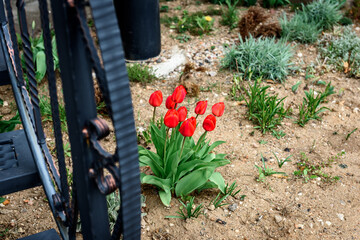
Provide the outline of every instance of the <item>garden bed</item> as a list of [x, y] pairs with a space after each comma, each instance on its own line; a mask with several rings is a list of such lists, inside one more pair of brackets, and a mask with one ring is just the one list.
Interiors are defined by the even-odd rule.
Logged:
[[[262, 134], [248, 118], [246, 102], [242, 99], [236, 99], [232, 94], [236, 72], [221, 68], [220, 62], [227, 48], [239, 42], [238, 27], [232, 30], [219, 24], [221, 16], [212, 16], [214, 20], [214, 30], [201, 36], [190, 36], [190, 40], [181, 42], [175, 39], [178, 33], [162, 24], [161, 29], [162, 50], [160, 56], [145, 63], [152, 67], [167, 61], [170, 57], [174, 46], [183, 51], [193, 68], [185, 81], [191, 82], [196, 90], [193, 97], [187, 96], [183, 104], [193, 111], [198, 100], [207, 100], [209, 105], [206, 113], [211, 113], [210, 106], [218, 102], [225, 102], [225, 114], [218, 119], [215, 130], [206, 134], [211, 143], [220, 140], [227, 142], [215, 148], [216, 153], [225, 153], [231, 163], [217, 169], [229, 184], [235, 181], [241, 191], [235, 198], [230, 196], [223, 202], [229, 204], [216, 208], [211, 203], [219, 193], [218, 189], [205, 190], [199, 193], [194, 193], [196, 206], [203, 203], [205, 212], [197, 218], [183, 220], [164, 217], [176, 214], [181, 204], [176, 198], [172, 198], [169, 208], [163, 205], [158, 194], [158, 189], [149, 185], [143, 185], [142, 194], [146, 197], [142, 225], [142, 239], [360, 239], [360, 161], [360, 129], [350, 133], [360, 126], [360, 80], [339, 70], [331, 68], [318, 58], [318, 50], [316, 44], [300, 44], [290, 43], [295, 51], [292, 60], [297, 68], [281, 83], [268, 79], [263, 79], [263, 86], [269, 86], [268, 92], [284, 99], [284, 109], [293, 108], [292, 113], [282, 121], [282, 125], [273, 129], [277, 132], [282, 131], [286, 136], [277, 138], [269, 132]], [[10, 202], [6, 205], [0, 207], [0, 239], [15, 239], [48, 229], [56, 227], [41, 187], [5, 196]], [[185, 66], [181, 65], [167, 76], [147, 84], [131, 83], [131, 87], [137, 131], [147, 129], [154, 109], [148, 104], [149, 96], [156, 90], [162, 90], [165, 100], [179, 83], [180, 74]], [[313, 89], [316, 93], [324, 92], [325, 85], [317, 84], [320, 80], [333, 86], [335, 93], [327, 97], [321, 105], [330, 109], [320, 114], [322, 120], [311, 120], [302, 127], [296, 123], [306, 90]], [[206, 3], [182, 5], [182, 0], [159, 3], [169, 7], [168, 12], [160, 15], [179, 16], [184, 9], [193, 12], [206, 9], [210, 6], [216, 9], [221, 9], [216, 5]], [[8, 119], [17, 113], [10, 86], [0, 87], [0, 97], [7, 103], [0, 108], [0, 113]], [[287, 175], [276, 174], [260, 179], [258, 170], [255, 166], [263, 166], [262, 157], [267, 167]], [[291, 12], [288, 7], [266, 10], [276, 16]], [[303, 173], [305, 168], [320, 167], [321, 175], [318, 171], [313, 178]], [[286, 162], [280, 169], [274, 154], [280, 159], [290, 156], [291, 162]], [[111, 136], [105, 139], [104, 143], [109, 150], [114, 148]], [[360, 28], [357, 24], [350, 26], [359, 37]], [[295, 94], [291, 89], [299, 80], [301, 84]], [[163, 107], [156, 112], [164, 116], [167, 109]], [[46, 124], [47, 135], [51, 135], [51, 124]], [[201, 131], [195, 131], [194, 139], [200, 138]], [[248, 88], [248, 81], [240, 82], [241, 86]], [[198, 120], [201, 124], [206, 115], [198, 116]], [[240, 15], [244, 14], [248, 8], [240, 8]], [[196, 116], [193, 112], [189, 112], [188, 116]], [[203, 67], [202, 71], [195, 71], [199, 67]]]

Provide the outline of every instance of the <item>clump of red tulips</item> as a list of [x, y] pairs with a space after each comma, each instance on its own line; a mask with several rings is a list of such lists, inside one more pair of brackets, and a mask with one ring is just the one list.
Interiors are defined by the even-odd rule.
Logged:
[[228, 164], [230, 160], [226, 160], [224, 154], [216, 154], [211, 151], [224, 141], [217, 141], [210, 145], [210, 141], [205, 140], [207, 132], [216, 130], [216, 118], [222, 116], [225, 108], [224, 103], [217, 103], [212, 106], [212, 114], [207, 115], [203, 121], [202, 126], [204, 131], [197, 142], [194, 141], [193, 136], [199, 124], [198, 119], [199, 115], [204, 115], [207, 109], [208, 101], [199, 101], [196, 105], [194, 112], [195, 116], [188, 117], [189, 111], [185, 106], [178, 106], [183, 102], [186, 95], [186, 89], [181, 85], [176, 88], [172, 94], [166, 98], [165, 106], [168, 110], [160, 124], [155, 124], [156, 108], [161, 106], [163, 99], [162, 91], [155, 91], [150, 97], [149, 102], [154, 108], [152, 121], [150, 127], [151, 138], [156, 150], [156, 153], [139, 145], [140, 165], [150, 167], [153, 174], [148, 174], [142, 173], [141, 178], [142, 183], [156, 186], [159, 190], [159, 195], [162, 202], [168, 206], [173, 195], [179, 196], [186, 196], [196, 190], [201, 190], [209, 188], [219, 188], [223, 193], [225, 190], [225, 183], [223, 178], [219, 172], [215, 172], [215, 168]]

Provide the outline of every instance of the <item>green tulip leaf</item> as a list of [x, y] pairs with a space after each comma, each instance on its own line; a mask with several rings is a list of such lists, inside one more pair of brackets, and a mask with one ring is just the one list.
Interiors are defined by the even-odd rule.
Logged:
[[226, 188], [225, 182], [222, 176], [219, 172], [215, 172], [210, 176], [209, 181], [214, 182], [223, 194], [225, 191], [225, 186]]
[[203, 169], [195, 170], [181, 179], [180, 180], [177, 184], [175, 188], [175, 192], [177, 196], [186, 196], [208, 181], [209, 178], [212, 174], [214, 170], [213, 168], [205, 168]]
[[169, 206], [171, 201], [171, 192], [169, 191], [164, 191], [160, 190], [159, 193], [160, 198], [162, 202], [165, 206]]

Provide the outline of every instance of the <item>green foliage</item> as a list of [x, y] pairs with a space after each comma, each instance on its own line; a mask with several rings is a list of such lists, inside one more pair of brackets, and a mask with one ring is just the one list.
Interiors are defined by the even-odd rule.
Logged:
[[350, 137], [358, 128], [356, 128], [351, 131], [351, 132], [347, 134], [346, 139], [347, 141]]
[[[52, 112], [51, 108], [50, 99], [49, 97], [44, 95], [40, 95], [39, 98], [39, 104], [40, 112], [42, 117], [42, 121], [44, 122], [48, 121], [52, 121]], [[59, 115], [61, 123], [61, 127], [63, 131], [66, 131], [67, 127], [66, 117], [66, 113], [64, 105], [63, 105], [60, 101], [58, 105], [59, 107]]]
[[302, 12], [297, 12], [289, 21], [285, 14], [280, 18], [280, 22], [282, 30], [282, 37], [290, 41], [297, 41], [301, 43], [312, 43], [316, 41], [318, 37], [321, 32], [321, 30], [318, 24], [310, 20], [308, 15], [307, 15]]
[[166, 26], [177, 30], [178, 33], [183, 33], [188, 32], [193, 35], [201, 35], [211, 33], [209, 32], [213, 30], [213, 26], [214, 20], [212, 17], [208, 16], [205, 15], [204, 12], [198, 12], [191, 14], [186, 10], [184, 10], [181, 17], [180, 18], [176, 16], [174, 17], [165, 16], [161, 19], [161, 23], [165, 24]]
[[177, 40], [181, 43], [184, 43], [189, 41], [190, 39], [191, 41], [191, 37], [189, 35], [185, 34], [180, 34], [176, 36], [173, 38]]
[[228, 203], [223, 203], [229, 195], [227, 194], [222, 194], [219, 192], [215, 199], [211, 202], [214, 206], [216, 208], [223, 206], [228, 205]]
[[160, 12], [168, 12], [169, 8], [170, 7], [166, 5], [162, 5], [160, 8]]
[[[237, 194], [242, 190], [240, 189], [236, 191], [236, 188], [239, 186], [235, 183], [237, 182], [235, 181], [229, 186], [228, 182], [226, 185], [226, 186], [224, 190], [224, 194], [227, 195], [231, 196], [235, 198]], [[242, 195], [242, 198], [246, 197], [244, 196], [246, 195]]]
[[[47, 66], [46, 65], [46, 60], [44, 42], [43, 35], [41, 31], [41, 34], [37, 37], [34, 36], [30, 38], [31, 47], [33, 55], [33, 61], [34, 63], [36, 76], [35, 77], [38, 83], [40, 83], [44, 77], [46, 73]], [[52, 52], [54, 64], [54, 70], [58, 70], [59, 68], [59, 61], [57, 51], [56, 41], [54, 32], [52, 32]], [[27, 71], [25, 63], [25, 58], [23, 53], [21, 53], [22, 68], [25, 74]], [[34, 32], [35, 26], [35, 22], [33, 22], [32, 25], [32, 29]], [[18, 35], [18, 41], [21, 45], [22, 42], [20, 37]]]
[[222, 17], [220, 21], [221, 24], [230, 27], [230, 30], [237, 27], [238, 22], [239, 18], [238, 20], [236, 5], [238, 4], [239, 0], [236, 0], [232, 6], [231, 1], [232, 0], [226, 0], [227, 10], [224, 9], [224, 7], [222, 7]]
[[303, 178], [305, 182], [307, 182], [312, 179], [319, 178], [324, 182], [329, 183], [335, 182], [339, 180], [341, 178], [338, 176], [332, 176], [329, 174], [323, 172], [322, 169], [323, 168], [327, 167], [331, 167], [331, 164], [337, 159], [345, 153], [343, 152], [342, 152], [335, 157], [330, 158], [327, 162], [323, 162], [319, 164], [315, 164], [311, 163], [309, 159], [306, 155], [306, 154], [302, 152], [300, 160], [297, 164], [298, 170], [294, 171], [294, 176], [299, 178]]
[[280, 160], [279, 160], [277, 156], [273, 151], [273, 154], [275, 157], [277, 161], [279, 168], [281, 168], [285, 162], [291, 162], [291, 160], [289, 160], [292, 155], [291, 155], [284, 159]]
[[256, 5], [257, 0], [244, 0], [244, 5], [249, 7], [252, 6]]
[[1, 120], [3, 116], [0, 115], [0, 133], [9, 132], [14, 130], [17, 124], [21, 124], [19, 113], [17, 111], [16, 115], [9, 120]]
[[340, 36], [332, 36], [328, 38], [325, 37], [318, 42], [319, 48], [320, 56], [327, 59], [327, 62], [335, 66], [337, 69], [349, 74], [352, 77], [360, 77], [360, 39], [350, 27], [346, 27]]
[[272, 135], [278, 139], [280, 139], [286, 135], [282, 130], [278, 131], [277, 131], [273, 129], [272, 131]]
[[248, 118], [256, 124], [255, 128], [260, 129], [262, 132], [264, 134], [279, 125], [281, 125], [283, 118], [287, 116], [289, 109], [285, 111], [283, 101], [285, 97], [279, 100], [277, 95], [270, 96], [267, 92], [268, 86], [260, 87], [258, 81], [255, 81], [252, 87], [249, 83], [249, 89], [246, 93], [247, 97], [245, 101], [248, 108]]
[[271, 79], [276, 81], [283, 82], [289, 73], [290, 67], [293, 65], [290, 61], [293, 55], [293, 48], [284, 41], [277, 41], [273, 38], [262, 38], [256, 39], [251, 36], [244, 42], [241, 37], [239, 39], [240, 43], [230, 48], [221, 62], [222, 67], [236, 70], [243, 74], [245, 79], [249, 79], [250, 72], [256, 78], [262, 77], [266, 79]]
[[108, 211], [109, 220], [110, 226], [110, 230], [112, 231], [115, 225], [118, 214], [118, 212], [120, 208], [120, 197], [118, 193], [119, 192], [113, 192], [106, 196]]
[[303, 13], [307, 16], [309, 21], [318, 24], [319, 29], [323, 30], [327, 30], [332, 28], [333, 26], [339, 22], [343, 15], [342, 14], [340, 10], [340, 9], [343, 4], [338, 1], [332, 0], [317, 0], [305, 6], [303, 6]]
[[154, 74], [152, 68], [147, 66], [136, 63], [132, 64], [127, 65], [127, 69], [129, 80], [129, 81], [134, 82], [147, 83], [151, 83], [152, 81], [157, 79], [157, 78]]
[[263, 0], [263, 6], [266, 8], [272, 8], [286, 5], [290, 3], [290, 1], [288, 0]]
[[340, 24], [344, 26], [351, 25], [353, 24], [353, 22], [350, 18], [346, 17], [342, 17], [339, 21], [339, 25]]
[[301, 83], [301, 81], [298, 81], [297, 83], [292, 86], [292, 88], [291, 88], [293, 93], [297, 93], [297, 91]]
[[266, 176], [270, 176], [274, 174], [278, 174], [287, 175], [283, 172], [277, 172], [272, 169], [268, 167], [266, 167], [265, 161], [262, 155], [261, 154], [262, 164], [263, 162], [263, 167], [262, 167], [255, 165], [254, 164], [255, 168], [257, 168], [259, 175], [257, 179], [257, 181], [264, 182], [266, 178]]
[[303, 103], [299, 107], [299, 119], [295, 122], [297, 123], [301, 126], [303, 127], [309, 120], [321, 120], [321, 118], [319, 114], [329, 109], [325, 107], [320, 107], [320, 104], [323, 103], [328, 96], [334, 93], [334, 88], [335, 87], [331, 86], [331, 81], [326, 87], [325, 91], [323, 92], [319, 92], [315, 97], [315, 93], [311, 88], [309, 91], [305, 91], [305, 96], [303, 99]]
[[[218, 188], [223, 192], [225, 188], [225, 183], [221, 174], [215, 171], [216, 168], [228, 164], [229, 160], [225, 159], [225, 154], [216, 154], [212, 152], [214, 148], [225, 142], [218, 141], [210, 145], [205, 139], [205, 134], [201, 136], [196, 145], [192, 137], [183, 137], [178, 130], [181, 124], [172, 130], [171, 137], [168, 138], [168, 131], [163, 122], [159, 128], [151, 122], [150, 128], [151, 138], [156, 150], [156, 153], [149, 150], [139, 145], [139, 156], [140, 166], [149, 166], [154, 174], [152, 175], [141, 174], [141, 183], [158, 186], [160, 198], [164, 205], [169, 206], [173, 192], [177, 197], [184, 197], [196, 190], [201, 190], [209, 188]], [[182, 145], [184, 146], [181, 154]]]
[[[189, 201], [186, 204], [186, 206], [180, 199], [179, 202], [183, 205], [181, 206], [180, 207], [180, 211], [175, 212], [180, 215], [176, 216], [166, 216], [166, 218], [180, 218], [184, 220], [192, 218], [198, 218], [198, 216], [202, 213], [203, 207], [203, 205], [201, 204], [196, 207], [195, 208], [194, 201], [195, 197], [191, 197]], [[186, 211], [184, 213], [183, 211], [184, 207]]]

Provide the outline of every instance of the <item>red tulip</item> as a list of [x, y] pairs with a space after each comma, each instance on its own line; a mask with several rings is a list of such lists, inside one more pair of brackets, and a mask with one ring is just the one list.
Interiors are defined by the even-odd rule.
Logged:
[[171, 128], [175, 128], [178, 124], [179, 123], [179, 119], [178, 112], [174, 109], [169, 109], [164, 118], [164, 123], [167, 127]]
[[207, 106], [208, 102], [207, 104], [207, 101], [199, 101], [196, 106], [195, 109], [195, 113], [198, 115], [203, 115], [205, 113]]
[[223, 115], [225, 107], [224, 103], [222, 102], [221, 102], [214, 104], [212, 107], [212, 112], [215, 116], [219, 117]]
[[181, 103], [184, 99], [186, 95], [186, 93], [187, 93], [185, 88], [183, 87], [185, 86], [179, 85], [180, 86], [176, 87], [173, 93], [171, 98], [173, 102], [177, 103]]
[[160, 106], [163, 100], [163, 96], [161, 91], [159, 90], [151, 94], [150, 99], [149, 97], [149, 102], [153, 107], [157, 107]]
[[179, 117], [179, 122], [182, 122], [186, 119], [187, 113], [188, 112], [186, 107], [183, 106], [181, 107], [177, 110]]
[[213, 131], [215, 129], [216, 125], [216, 119], [214, 115], [208, 115], [205, 119], [203, 123], [203, 127], [205, 130], [206, 131]]
[[192, 118], [189, 118], [183, 122], [179, 129], [179, 132], [185, 137], [190, 137], [194, 134], [196, 127], [196, 119], [194, 117], [190, 117]]
[[174, 109], [175, 107], [175, 105], [176, 103], [172, 101], [171, 96], [172, 98], [171, 94], [166, 100], [166, 103], [165, 104], [167, 109]]

